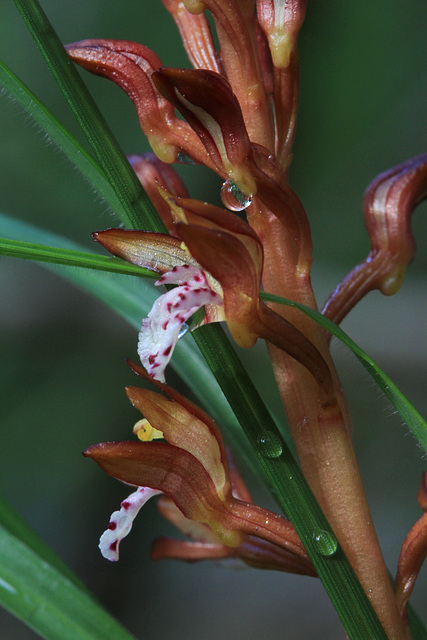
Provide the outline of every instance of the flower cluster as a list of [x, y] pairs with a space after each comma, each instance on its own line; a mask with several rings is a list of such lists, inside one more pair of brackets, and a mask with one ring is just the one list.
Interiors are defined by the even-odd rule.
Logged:
[[[132, 387], [127, 394], [145, 418], [137, 433], [149, 442], [103, 443], [87, 451], [108, 473], [137, 488], [114, 515], [101, 541], [102, 552], [108, 558], [117, 559], [120, 540], [129, 532], [134, 517], [149, 498], [161, 492], [160, 510], [183, 531], [195, 537], [195, 543], [157, 542], [154, 557], [239, 557], [256, 566], [267, 566], [314, 575], [313, 569], [289, 521], [253, 505], [236, 471], [230, 471], [219, 431], [206, 415], [164, 384], [165, 370], [178, 339], [188, 330], [210, 322], [225, 321], [235, 342], [248, 349], [261, 337], [303, 365], [319, 387], [324, 404], [328, 404], [333, 388], [330, 369], [316, 345], [300, 330], [261, 301], [260, 294], [265, 267], [263, 233], [234, 213], [243, 211], [275, 216], [289, 236], [287, 262], [305, 274], [311, 262], [311, 239], [305, 212], [287, 181], [296, 110], [298, 66], [296, 38], [305, 14], [305, 2], [294, 0], [285, 4], [271, 0], [255, 2], [164, 0], [178, 27], [194, 70], [164, 68], [156, 55], [143, 45], [119, 40], [88, 40], [66, 46], [71, 59], [89, 71], [115, 81], [134, 102], [140, 122], [155, 155], [131, 156], [129, 160], [156, 208], [169, 233], [152, 233], [140, 230], [109, 229], [92, 234], [110, 253], [160, 274], [156, 284], [168, 287], [142, 322], [137, 351], [145, 369], [133, 365], [133, 370], [154, 382], [170, 398]], [[189, 198], [185, 187], [170, 163], [183, 161], [204, 164], [224, 179], [220, 197], [227, 210]], [[212, 12], [221, 50], [215, 50], [205, 10]], [[162, 436], [166, 442], [152, 442], [152, 433]]]
[[122, 502], [120, 510], [113, 513], [108, 528], [100, 539], [100, 549], [108, 560], [118, 560], [120, 541], [129, 533], [134, 519], [148, 499], [161, 493], [160, 511], [186, 535], [193, 538], [194, 542], [162, 539], [156, 542], [153, 552], [155, 558], [171, 557], [192, 560], [198, 559], [239, 558], [249, 565], [315, 576], [312, 565], [293, 527], [288, 520], [253, 504], [247, 490], [234, 465], [230, 468], [220, 432], [213, 420], [195, 405], [167, 385], [152, 380], [143, 368], [131, 363], [132, 370], [146, 380], [150, 380], [166, 395], [137, 387], [129, 387], [126, 392], [131, 402], [146, 417], [135, 425], [134, 431], [142, 441], [116, 442], [103, 443], [90, 447], [84, 454], [96, 461], [107, 473], [137, 489]]

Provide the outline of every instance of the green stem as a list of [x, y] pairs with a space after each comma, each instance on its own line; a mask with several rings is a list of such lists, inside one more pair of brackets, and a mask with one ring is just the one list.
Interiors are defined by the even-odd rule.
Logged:
[[0, 238], [0, 255], [43, 262], [97, 270], [121, 274], [140, 276], [146, 278], [158, 279], [159, 275], [149, 270], [129, 263], [119, 258], [115, 257], [100, 256], [87, 252], [78, 251], [70, 249], [58, 248], [34, 243], [30, 243], [22, 241]]

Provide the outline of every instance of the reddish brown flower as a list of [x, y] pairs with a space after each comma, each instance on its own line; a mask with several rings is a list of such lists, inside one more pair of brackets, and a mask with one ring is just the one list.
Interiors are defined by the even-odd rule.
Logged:
[[179, 239], [162, 234], [112, 229], [95, 233], [93, 237], [113, 254], [162, 274], [156, 284], [175, 284], [179, 286], [160, 296], [143, 324], [140, 334], [138, 351], [142, 362], [152, 376], [163, 381], [165, 368], [171, 356], [184, 324], [201, 307], [208, 305], [205, 322], [226, 320], [231, 333], [238, 345], [245, 348], [253, 346], [259, 337], [268, 340], [305, 365], [327, 393], [331, 390], [329, 369], [318, 351], [302, 333], [263, 303], [260, 298], [263, 252], [260, 240], [248, 224], [229, 212], [209, 204], [166, 194], [176, 225], [176, 234], [185, 244], [185, 249]]
[[[293, 527], [288, 520], [233, 495], [233, 478], [237, 478], [235, 469], [230, 473], [223, 441], [216, 424], [202, 410], [172, 389], [159, 382], [153, 383], [167, 395], [135, 387], [129, 387], [126, 391], [131, 402], [145, 417], [145, 421], [156, 430], [155, 437], [163, 436], [165, 441], [150, 441], [153, 436], [144, 427], [142, 441], [104, 443], [90, 447], [83, 455], [93, 458], [106, 472], [137, 489], [121, 505], [121, 509], [113, 514], [108, 528], [101, 538], [100, 547], [104, 556], [111, 560], [117, 560], [120, 541], [130, 532], [134, 518], [148, 499], [160, 492], [169, 498], [160, 509], [183, 530], [196, 538], [197, 544], [203, 543], [203, 554], [199, 552], [202, 557], [236, 556], [260, 566], [266, 563], [267, 567], [314, 575], [314, 570]], [[156, 556], [172, 556], [172, 545], [164, 542], [157, 545]], [[150, 379], [143, 369], [132, 364], [134, 371], [145, 379]], [[240, 478], [235, 483], [244, 498], [248, 497]], [[194, 547], [188, 547], [187, 559], [194, 559]], [[137, 422], [136, 431], [140, 432], [141, 424]]]

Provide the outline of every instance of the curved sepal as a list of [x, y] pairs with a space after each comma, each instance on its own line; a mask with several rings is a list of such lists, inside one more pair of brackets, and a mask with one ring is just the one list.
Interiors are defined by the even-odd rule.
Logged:
[[207, 162], [206, 154], [199, 140], [187, 124], [175, 116], [173, 107], [161, 94], [152, 83], [152, 74], [161, 67], [161, 61], [151, 50], [140, 44], [124, 40], [92, 39], [66, 45], [66, 49], [72, 60], [93, 73], [110, 79], [116, 83], [134, 102], [142, 129], [147, 137], [154, 152], [162, 161], [169, 163], [175, 161], [179, 152], [182, 151], [197, 161]]
[[407, 605], [414, 587], [416, 579], [423, 564], [427, 556], [427, 473], [423, 472], [420, 488], [417, 497], [420, 505], [424, 513], [415, 524], [409, 532], [402, 547], [398, 562], [398, 566], [395, 584], [395, 590], [397, 602], [400, 614], [402, 618], [407, 619]]
[[153, 153], [147, 154], [128, 156], [128, 159], [135, 172], [169, 232], [174, 236], [174, 227], [169, 208], [159, 191], [159, 187], [165, 188], [174, 195], [182, 197], [188, 197], [187, 189], [179, 176], [174, 170], [170, 164], [165, 163], [160, 160]]
[[256, 187], [250, 171], [248, 160], [251, 155], [251, 147], [238, 101], [226, 79], [214, 72], [203, 70], [167, 69], [160, 70], [153, 75], [153, 80], [157, 88], [179, 111], [185, 118], [202, 142], [218, 173], [226, 178], [232, 178], [240, 190], [247, 195], [255, 193]]
[[243, 540], [243, 534], [238, 527], [239, 522], [229, 511], [218, 495], [211, 477], [201, 463], [191, 453], [165, 442], [130, 442], [107, 442], [92, 446], [85, 451], [84, 455], [95, 460], [100, 467], [110, 475], [128, 484], [141, 487], [149, 487], [170, 496], [180, 511], [191, 520], [208, 524], [219, 540], [224, 544], [237, 547]]
[[189, 265], [196, 266], [196, 262], [182, 246], [181, 241], [167, 234], [154, 233], [136, 230], [127, 230], [119, 228], [112, 228], [92, 233], [93, 240], [99, 243], [112, 254], [136, 265], [150, 269], [159, 274], [165, 274], [177, 266]]
[[216, 428], [212, 428], [212, 421], [205, 414], [201, 417], [190, 411], [175, 399], [168, 399], [158, 393], [137, 387], [128, 387], [126, 391], [129, 399], [135, 408], [139, 410], [149, 422], [162, 432], [166, 441], [173, 445], [190, 453], [202, 464], [214, 483], [217, 493], [223, 498], [230, 493], [231, 488], [227, 479], [226, 468], [227, 462], [221, 436]]
[[365, 261], [352, 270], [329, 297], [322, 311], [328, 318], [338, 324], [360, 299], [370, 291], [378, 289], [385, 295], [392, 295], [398, 292], [402, 284], [408, 264], [412, 261], [415, 251], [415, 244], [410, 227], [410, 219], [416, 205], [427, 197], [427, 153], [407, 161], [378, 176], [367, 188], [363, 204], [365, 222], [371, 242], [371, 250]]
[[217, 62], [211, 33], [208, 22], [204, 14], [192, 14], [186, 8], [183, 0], [162, 0], [165, 7], [171, 14], [178, 28], [185, 48], [190, 61], [195, 68], [210, 70], [219, 73], [219, 68]]

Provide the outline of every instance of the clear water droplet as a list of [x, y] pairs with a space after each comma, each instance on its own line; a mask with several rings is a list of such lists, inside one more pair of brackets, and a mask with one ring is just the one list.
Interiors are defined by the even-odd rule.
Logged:
[[225, 207], [232, 211], [241, 211], [245, 209], [250, 205], [251, 201], [251, 196], [246, 196], [236, 185], [232, 180], [229, 179], [223, 183], [221, 190], [221, 199]]
[[279, 436], [274, 433], [275, 432], [266, 431], [258, 437], [258, 445], [260, 446], [261, 454], [264, 457], [273, 459], [277, 458], [281, 455], [283, 450], [282, 443]]
[[178, 334], [178, 339], [180, 339], [188, 332], [190, 328], [188, 324], [184, 322]]
[[313, 540], [315, 544], [317, 552], [321, 555], [328, 557], [334, 555], [337, 550], [338, 546], [338, 542], [334, 535], [326, 531], [321, 529], [317, 529], [313, 534]]
[[188, 155], [183, 152], [178, 152], [176, 160], [178, 163], [183, 164], [196, 165], [197, 163]]

